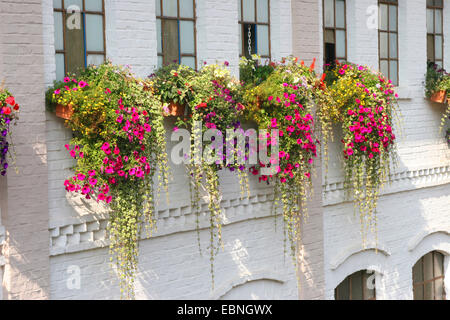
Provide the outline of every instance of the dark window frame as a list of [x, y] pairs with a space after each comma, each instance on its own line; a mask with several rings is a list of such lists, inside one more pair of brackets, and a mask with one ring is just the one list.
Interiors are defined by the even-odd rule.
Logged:
[[[378, 48], [379, 66], [379, 70], [381, 70], [381, 61], [387, 61], [388, 65], [388, 74], [384, 76], [386, 76], [390, 81], [391, 77], [390, 62], [395, 60], [397, 63], [397, 68], [396, 73], [397, 77], [397, 83], [395, 83], [391, 80], [395, 86], [399, 86], [400, 81], [399, 72], [399, 23], [398, 19], [399, 15], [399, 5], [397, 0], [378, 0], [378, 11], [381, 15], [381, 9], [380, 11], [381, 4], [388, 5], [387, 16], [387, 29], [382, 31], [380, 23], [378, 29]], [[396, 13], [397, 14], [396, 21], [396, 31], [390, 31], [390, 13], [389, 6], [397, 6]], [[381, 58], [381, 33], [386, 33], [388, 37], [387, 50], [387, 54], [388, 58]], [[397, 44], [396, 43], [397, 50], [396, 54], [397, 58], [390, 58], [390, 34], [396, 34]]]
[[[103, 51], [88, 51], [86, 47], [86, 43], [84, 43], [84, 55], [85, 67], [87, 67], [87, 57], [90, 55], [103, 55], [104, 61], [106, 60], [106, 25], [105, 4], [105, 0], [101, 0], [102, 2], [102, 12], [96, 11], [91, 11], [85, 10], [85, 4], [86, 0], [82, 0], [83, 9], [82, 7], [80, 13], [82, 16], [82, 21], [84, 33], [86, 32], [86, 14], [98, 15], [102, 16], [102, 20], [103, 24], [102, 28], [103, 30]], [[61, 8], [53, 8], [53, 12], [58, 12], [62, 13], [63, 31], [63, 50], [55, 50], [55, 54], [64, 54], [64, 75], [67, 74], [67, 61], [66, 38], [66, 31], [65, 24], [67, 21], [67, 10], [65, 7], [65, 0], [61, 0]]]
[[[245, 50], [246, 46], [244, 34], [248, 31], [244, 29], [245, 25], [253, 25], [257, 28], [258, 25], [264, 25], [268, 27], [268, 43], [269, 55], [260, 55], [261, 58], [267, 59], [271, 60], [271, 13], [270, 15], [271, 7], [271, 1], [267, 0], [268, 2], [268, 22], [258, 22], [257, 0], [252, 0], [254, 1], [255, 15], [255, 21], [253, 22], [245, 21], [243, 17], [244, 16], [243, 9], [243, 0], [239, 0], [240, 10], [240, 16], [238, 17], [238, 21], [242, 36], [241, 43], [242, 54], [240, 51], [240, 57], [245, 56]], [[255, 46], [257, 50], [257, 43]]]
[[[156, 15], [156, 19], [161, 19], [161, 53], [157, 52], [157, 57], [162, 57], [163, 61], [163, 66], [173, 62], [165, 62], [164, 47], [163, 26], [164, 20], [176, 20], [179, 25], [179, 21], [192, 21], [194, 25], [194, 54], [189, 54], [181, 53], [180, 45], [179, 44], [178, 51], [178, 63], [181, 64], [181, 57], [191, 57], [195, 59], [195, 68], [196, 70], [198, 65], [197, 58], [197, 29], [196, 25], [197, 21], [196, 8], [196, 0], [192, 0], [193, 2], [193, 18], [180, 17], [180, 0], [177, 0], [177, 17], [164, 16], [163, 5], [163, 0], [155, 0], [160, 1], [161, 15]], [[180, 44], [180, 35], [178, 32], [178, 43]]]
[[[436, 64], [437, 62], [441, 62], [441, 67], [444, 67], [444, 1], [442, 1], [442, 5], [437, 5], [435, 1], [433, 1], [433, 6], [429, 5], [427, 0], [426, 10], [431, 9], [433, 10], [433, 33], [429, 33], [428, 30], [428, 24], [427, 27], [427, 61], [430, 61]], [[441, 36], [442, 40], [441, 50], [442, 49], [441, 59], [436, 59], [435, 54], [436, 54], [435, 39], [436, 36]], [[436, 12], [437, 10], [441, 10], [441, 33], [436, 33], [435, 26], [436, 28]], [[433, 38], [433, 60], [429, 59], [428, 54], [428, 36], [432, 36]]]
[[[431, 251], [420, 258], [413, 267], [413, 294], [415, 297], [415, 293], [419, 287], [423, 290], [422, 293], [423, 300], [425, 300], [425, 285], [432, 282], [433, 284], [433, 299], [431, 300], [436, 300], [436, 293], [434, 284], [436, 280], [443, 279], [443, 293], [442, 300], [446, 300], [445, 283], [445, 255], [437, 251]], [[430, 254], [432, 255], [431, 261], [432, 261], [433, 278], [431, 279], [425, 280], [424, 265], [425, 257]], [[435, 270], [435, 255], [438, 254], [442, 256], [442, 275], [436, 277]], [[414, 275], [414, 268], [420, 263], [422, 267], [422, 277], [423, 281], [415, 282]]]
[[[334, 27], [326, 27], [325, 20], [325, 0], [322, 0], [322, 14], [323, 22], [322, 20], [323, 32], [323, 59], [324, 67], [327, 63], [325, 54], [326, 48], [325, 35], [327, 30], [333, 31], [335, 46], [335, 60], [347, 61], [348, 51], [348, 47], [347, 24], [347, 2], [348, 1], [344, 0], [344, 27], [336, 27], [336, 0], [334, 0]], [[336, 49], [336, 30], [345, 31], [345, 57], [338, 57]]]
[[368, 270], [361, 270], [356, 272], [355, 272], [348, 276], [340, 283], [338, 285], [335, 289], [335, 300], [344, 300], [342, 299], [338, 299], [340, 296], [340, 288], [339, 288], [344, 282], [348, 281], [348, 283], [349, 293], [348, 291], [349, 300], [353, 300], [352, 295], [352, 280], [356, 275], [361, 274], [361, 287], [363, 300], [372, 300], [376, 300], [376, 288], [373, 289], [373, 298], [368, 298], [366, 299], [365, 294], [366, 292], [364, 282], [367, 281], [368, 277]]

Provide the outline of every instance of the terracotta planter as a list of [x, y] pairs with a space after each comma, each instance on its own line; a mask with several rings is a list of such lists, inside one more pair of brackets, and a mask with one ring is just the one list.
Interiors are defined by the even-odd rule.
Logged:
[[431, 97], [430, 96], [431, 101], [439, 103], [445, 103], [446, 99], [446, 91], [443, 90], [435, 92]]
[[73, 114], [73, 110], [72, 105], [62, 105], [58, 104], [56, 107], [56, 116], [63, 119], [68, 120], [70, 120]]
[[168, 105], [168, 112], [165, 113], [165, 116], [184, 116], [185, 114], [185, 105], [183, 105], [179, 103], [173, 103], [173, 102]]

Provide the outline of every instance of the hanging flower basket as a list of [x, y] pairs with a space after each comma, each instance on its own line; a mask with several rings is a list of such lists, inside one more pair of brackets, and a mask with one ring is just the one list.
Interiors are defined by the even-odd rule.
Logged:
[[164, 115], [167, 116], [178, 116], [176, 117], [184, 116], [185, 114], [185, 105], [183, 104], [171, 102], [167, 107], [168, 108], [164, 108]]
[[68, 120], [70, 120], [73, 114], [73, 109], [72, 105], [64, 105], [58, 104], [56, 107], [56, 116], [63, 119]]
[[430, 97], [431, 101], [438, 103], [445, 103], [446, 99], [446, 92], [445, 90], [441, 90], [436, 92]]

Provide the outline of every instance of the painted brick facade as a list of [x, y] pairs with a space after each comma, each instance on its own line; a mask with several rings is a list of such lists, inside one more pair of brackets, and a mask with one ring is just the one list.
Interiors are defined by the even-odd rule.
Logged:
[[[437, 127], [444, 107], [425, 100], [423, 94], [426, 54], [425, 0], [399, 0], [400, 110], [403, 116], [399, 138], [399, 166], [379, 202], [378, 215], [378, 253], [375, 253], [375, 239], [369, 238], [369, 248], [362, 249], [358, 217], [353, 216], [352, 204], [343, 198], [339, 139], [332, 143], [327, 180], [319, 165], [314, 182], [315, 192], [308, 205], [309, 217], [302, 225], [298, 283], [289, 252], [284, 250], [281, 218], [277, 217], [277, 230], [271, 210], [272, 189], [251, 178], [251, 198], [240, 201], [236, 177], [228, 173], [221, 174], [222, 205], [226, 219], [223, 234], [225, 245], [215, 260], [215, 289], [211, 288], [209, 256], [205, 251], [209, 234], [205, 205], [200, 219], [202, 256], [198, 250], [195, 218], [190, 209], [188, 183], [183, 166], [172, 166], [173, 179], [170, 183], [171, 203], [166, 203], [163, 196], [157, 210], [158, 230], [152, 238], [141, 240], [139, 272], [137, 282], [137, 299], [334, 299], [334, 288], [348, 275], [363, 269], [376, 270], [377, 299], [412, 299], [411, 269], [415, 262], [429, 251], [438, 250], [446, 254], [446, 289], [450, 292], [450, 151]], [[72, 136], [61, 120], [44, 110], [44, 89], [55, 80], [55, 68], [52, 0], [0, 1], [0, 73], [22, 106], [21, 120], [14, 131], [20, 175], [10, 174], [7, 179], [0, 179], [0, 225], [4, 225], [6, 241], [0, 259], [0, 278], [3, 272], [3, 299], [117, 299], [119, 295], [115, 276], [110, 269], [106, 235], [107, 212], [104, 208], [67, 195], [62, 186], [74, 163], [63, 148]], [[129, 65], [136, 74], [145, 78], [157, 67], [155, 1], [141, 0], [106, 0], [106, 53], [113, 63]], [[323, 53], [322, 20], [322, 0], [271, 0], [271, 55], [274, 60], [293, 54], [308, 63], [317, 57], [316, 70], [321, 70]], [[197, 64], [229, 61], [231, 72], [238, 74], [239, 38], [237, 1], [196, 0]], [[378, 31], [370, 26], [376, 0], [347, 0], [347, 48], [350, 61], [378, 68]], [[445, 65], [450, 69], [450, 4], [444, 8]], [[174, 124], [167, 120], [167, 128]]]

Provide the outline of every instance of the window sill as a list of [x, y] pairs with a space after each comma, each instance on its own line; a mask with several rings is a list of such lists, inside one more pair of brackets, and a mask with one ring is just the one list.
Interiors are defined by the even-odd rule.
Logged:
[[405, 86], [399, 86], [394, 88], [395, 93], [398, 94], [398, 100], [411, 100], [413, 96], [413, 91], [411, 87]]

